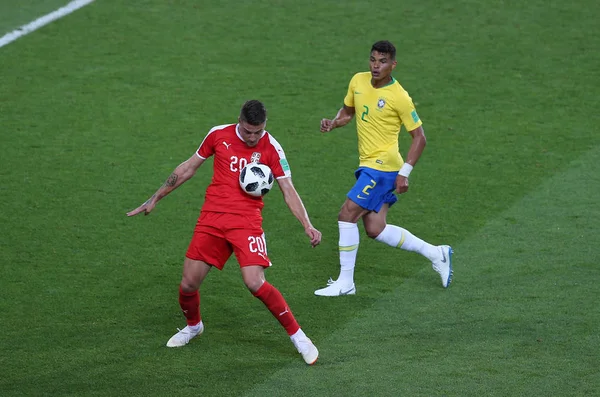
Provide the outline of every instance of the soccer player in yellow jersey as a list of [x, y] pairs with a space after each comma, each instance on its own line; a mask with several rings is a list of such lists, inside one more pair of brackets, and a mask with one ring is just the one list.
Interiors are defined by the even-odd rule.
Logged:
[[[354, 271], [359, 240], [358, 220], [362, 218], [365, 230], [369, 237], [388, 245], [419, 253], [430, 260], [434, 269], [439, 273], [444, 289], [450, 284], [452, 276], [452, 249], [449, 245], [434, 246], [415, 236], [405, 229], [387, 224], [386, 217], [389, 207], [397, 201], [395, 193], [404, 194], [409, 188], [408, 178], [426, 146], [426, 139], [421, 121], [410, 96], [391, 74], [397, 64], [395, 57], [397, 49], [388, 41], [379, 41], [372, 46], [370, 56], [370, 72], [358, 73], [351, 79], [343, 106], [333, 120], [325, 119], [321, 120], [321, 132], [328, 132], [349, 123], [355, 115], [358, 135], [359, 167], [355, 172], [357, 182], [350, 191], [338, 215], [340, 270], [337, 280], [330, 279], [327, 287], [314, 291], [317, 296], [335, 296], [355, 294]], [[402, 124], [413, 138], [405, 162], [399, 152], [398, 139]]]

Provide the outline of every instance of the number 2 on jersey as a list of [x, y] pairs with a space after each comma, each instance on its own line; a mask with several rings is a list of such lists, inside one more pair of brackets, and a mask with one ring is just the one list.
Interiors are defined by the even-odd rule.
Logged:
[[369, 111], [369, 110], [368, 106], [364, 105], [362, 106], [366, 109], [365, 110], [362, 114], [361, 119], [363, 121], [368, 122], [365, 117], [368, 115]]

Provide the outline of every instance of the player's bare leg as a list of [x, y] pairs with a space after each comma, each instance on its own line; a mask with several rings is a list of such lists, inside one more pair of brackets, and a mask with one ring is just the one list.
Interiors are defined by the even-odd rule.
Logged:
[[452, 277], [452, 270], [451, 259], [453, 251], [451, 247], [446, 245], [435, 246], [415, 236], [407, 230], [397, 226], [387, 224], [386, 219], [387, 213], [389, 208], [389, 204], [384, 204], [379, 212], [370, 212], [363, 217], [363, 221], [366, 233], [369, 237], [393, 247], [419, 253], [429, 259], [432, 263], [432, 267], [440, 275], [443, 287], [447, 288], [451, 281]]
[[200, 312], [200, 301], [199, 288], [201, 284], [210, 270], [211, 266], [202, 261], [193, 260], [185, 257], [182, 278], [179, 290], [179, 302], [183, 313], [186, 318], [187, 325], [168, 340], [167, 347], [180, 347], [186, 345], [193, 338], [199, 335], [203, 332], [204, 328]]
[[312, 342], [304, 333], [298, 324], [290, 309], [282, 295], [276, 288], [266, 281], [263, 266], [245, 266], [241, 268], [242, 275], [244, 282], [253, 295], [262, 301], [275, 318], [279, 321], [290, 337], [291, 340], [307, 364], [311, 365], [316, 362], [319, 354], [317, 349]]
[[315, 291], [315, 295], [322, 296], [329, 296], [352, 295], [356, 293], [356, 288], [354, 282], [354, 271], [359, 243], [359, 232], [357, 224], [359, 219], [370, 212], [349, 199], [347, 197], [338, 216], [340, 272], [338, 277], [335, 281], [330, 278], [327, 287]]

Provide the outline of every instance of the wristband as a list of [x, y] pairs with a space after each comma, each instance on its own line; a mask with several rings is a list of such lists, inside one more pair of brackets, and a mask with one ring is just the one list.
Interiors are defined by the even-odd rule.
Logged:
[[408, 178], [410, 174], [413, 169], [413, 166], [405, 162], [399, 171], [398, 174]]

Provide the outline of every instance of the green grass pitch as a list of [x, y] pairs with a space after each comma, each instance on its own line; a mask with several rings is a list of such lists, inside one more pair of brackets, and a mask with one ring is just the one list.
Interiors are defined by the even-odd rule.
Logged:
[[[97, 1], [0, 49], [1, 224], [0, 251], [0, 396], [593, 396], [600, 390], [599, 334], [600, 258], [600, 145], [598, 101], [600, 94], [600, 6], [598, 2], [463, 0], [454, 2], [294, 1]], [[244, 288], [236, 261], [209, 275], [201, 292], [205, 333], [183, 349], [166, 349], [165, 342], [184, 322], [176, 299], [182, 260], [211, 174], [210, 165], [161, 203], [149, 217], [124, 216], [153, 193], [176, 166], [194, 152], [210, 127], [235, 121], [242, 102], [253, 97], [264, 101], [269, 111], [268, 128], [285, 148], [295, 183], [315, 226], [323, 232], [323, 244], [313, 250], [276, 187], [266, 198], [265, 229], [273, 266], [266, 277], [281, 290], [303, 328], [321, 350], [319, 363], [307, 368], [283, 331], [261, 303]], [[455, 282], [445, 291], [432, 267], [420, 256], [384, 246], [361, 235], [356, 274], [358, 295], [326, 300], [312, 294], [338, 271], [336, 216], [357, 165], [355, 124], [322, 136], [319, 119], [335, 116], [354, 72], [367, 70], [369, 45], [380, 39], [390, 39], [398, 48], [398, 66], [394, 75], [414, 98], [429, 144], [411, 176], [411, 189], [390, 212], [388, 220], [435, 244], [450, 243], [454, 249]], [[0, 35], [61, 6], [61, 1], [0, 1]], [[405, 154], [411, 138], [402, 131], [400, 148]]]

